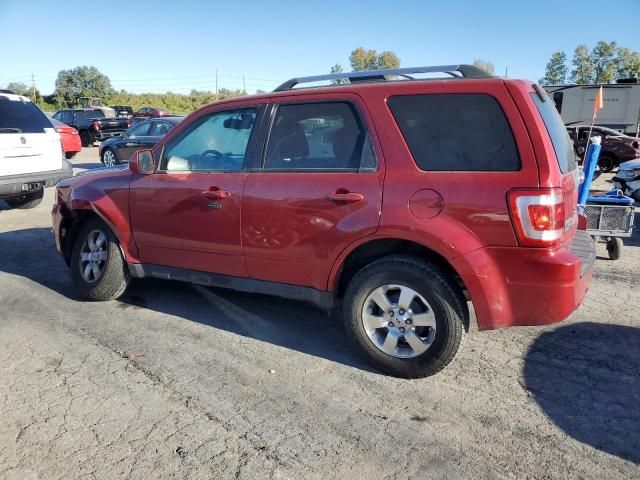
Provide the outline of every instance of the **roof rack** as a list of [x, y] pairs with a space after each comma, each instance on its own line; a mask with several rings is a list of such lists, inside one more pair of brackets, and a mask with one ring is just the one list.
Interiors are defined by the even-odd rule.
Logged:
[[459, 65], [427, 66], [423, 67], [413, 67], [393, 69], [389, 69], [340, 73], [294, 78], [283, 83], [274, 90], [276, 92], [290, 90], [299, 84], [306, 83], [347, 79], [352, 83], [372, 82], [387, 81], [386, 76], [401, 76], [410, 79], [414, 79], [410, 74], [427, 73], [445, 73], [457, 78], [485, 78], [492, 77], [485, 71], [472, 65], [461, 64]]

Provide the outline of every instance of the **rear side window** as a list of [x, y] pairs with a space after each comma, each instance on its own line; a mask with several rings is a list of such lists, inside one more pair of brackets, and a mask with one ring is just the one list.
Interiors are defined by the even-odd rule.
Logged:
[[520, 170], [521, 164], [514, 137], [503, 111], [495, 98], [485, 94], [420, 94], [389, 97], [388, 105], [419, 168], [426, 171], [515, 171]]
[[52, 124], [47, 118], [34, 104], [29, 101], [23, 101], [17, 96], [12, 96], [12, 98], [5, 96], [0, 96], [0, 134], [5, 133], [44, 133], [44, 128], [53, 128]]
[[354, 107], [349, 102], [311, 102], [313, 103], [285, 104], [278, 107], [269, 137], [264, 165], [264, 170], [302, 170], [306, 171], [343, 170], [375, 169], [375, 158], [365, 129]]
[[[555, 151], [559, 167], [562, 173], [567, 173], [574, 170], [577, 166], [574, 150], [565, 126], [554, 104], [546, 93], [543, 93], [545, 101], [542, 100], [538, 93], [531, 93], [531, 96], [543, 120]], [[580, 139], [582, 131], [578, 134]]]

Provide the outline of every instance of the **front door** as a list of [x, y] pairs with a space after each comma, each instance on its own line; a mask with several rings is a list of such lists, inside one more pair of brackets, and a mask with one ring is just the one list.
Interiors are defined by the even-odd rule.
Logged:
[[243, 189], [247, 174], [245, 168], [253, 151], [252, 134], [258, 113], [254, 107], [206, 114], [192, 123], [164, 146], [156, 174], [138, 176], [131, 183], [132, 228], [141, 261], [145, 263], [237, 276], [247, 276], [241, 251], [240, 222]]
[[125, 162], [129, 161], [134, 151], [144, 147], [142, 141], [147, 138], [151, 125], [151, 121], [142, 121], [129, 128], [126, 132], [123, 132], [121, 141], [116, 144], [116, 155], [119, 161]]
[[298, 96], [293, 103], [282, 103], [276, 106], [263, 160], [249, 175], [245, 187], [242, 216], [242, 231], [243, 249], [249, 277], [325, 290], [333, 262], [349, 244], [376, 231], [381, 207], [383, 170], [376, 160], [371, 135], [355, 99], [320, 102], [315, 95], [313, 102], [301, 102]]

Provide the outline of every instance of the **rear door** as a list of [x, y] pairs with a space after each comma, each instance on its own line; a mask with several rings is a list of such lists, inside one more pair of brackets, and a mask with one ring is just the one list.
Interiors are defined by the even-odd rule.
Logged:
[[30, 101], [24, 97], [3, 93], [0, 97], [0, 176], [5, 176], [49, 171], [61, 169], [63, 160], [60, 139], [59, 135], [46, 116]]
[[351, 243], [361, 237], [374, 233], [378, 225], [382, 194], [383, 169], [381, 156], [374, 153], [371, 125], [366, 116], [364, 106], [356, 95], [345, 94], [338, 99], [316, 95], [306, 100], [300, 96], [282, 99], [272, 107], [264, 152], [246, 181], [242, 212], [242, 231], [243, 251], [248, 272], [251, 278], [312, 287], [325, 291], [333, 260]]

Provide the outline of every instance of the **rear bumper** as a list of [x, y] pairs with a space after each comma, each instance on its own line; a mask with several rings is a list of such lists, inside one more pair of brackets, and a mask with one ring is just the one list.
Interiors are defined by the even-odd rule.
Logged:
[[72, 166], [67, 160], [63, 160], [63, 168], [59, 170], [40, 172], [0, 177], [0, 198], [8, 198], [26, 193], [30, 191], [37, 190], [41, 188], [52, 186], [62, 179], [72, 177], [73, 173]]
[[105, 140], [110, 138], [116, 136], [120, 135], [125, 130], [118, 130], [116, 131], [102, 131], [98, 133], [94, 133], [93, 136], [95, 140]]
[[516, 247], [494, 247], [477, 250], [455, 260], [453, 265], [460, 273], [470, 293], [480, 329], [492, 329], [512, 326], [541, 325], [551, 324], [564, 320], [580, 305], [589, 287], [596, 255], [594, 242], [585, 231], [578, 230], [571, 245], [554, 250]]

